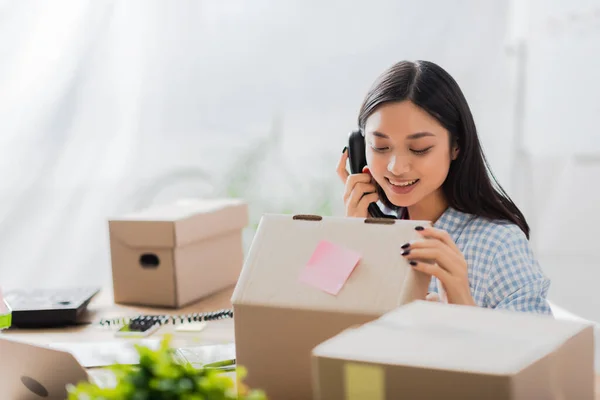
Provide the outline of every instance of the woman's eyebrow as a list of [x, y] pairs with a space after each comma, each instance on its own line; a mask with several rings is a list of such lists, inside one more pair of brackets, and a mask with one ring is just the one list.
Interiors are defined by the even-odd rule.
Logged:
[[[407, 136], [406, 139], [411, 140], [419, 139], [425, 137], [434, 137], [436, 136], [432, 133], [423, 131], [425, 132], [418, 132]], [[391, 138], [389, 136], [381, 132], [377, 131], [373, 131], [372, 134], [374, 136], [386, 139], [387, 139]]]
[[420, 132], [412, 134], [408, 136], [407, 135], [407, 139], [412, 140], [418, 139], [424, 137], [429, 137], [429, 136], [433, 137], [436, 136], [432, 133], [428, 132]]
[[389, 139], [389, 136], [381, 132], [377, 131], [373, 131], [372, 134], [374, 136], [381, 137], [379, 138]]

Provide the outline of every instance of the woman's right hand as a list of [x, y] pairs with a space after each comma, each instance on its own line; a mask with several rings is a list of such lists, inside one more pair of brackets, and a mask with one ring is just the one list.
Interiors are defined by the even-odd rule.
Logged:
[[343, 197], [347, 217], [358, 217], [365, 218], [369, 217], [368, 208], [369, 204], [378, 201], [379, 197], [371, 176], [366, 165], [363, 169], [363, 173], [351, 174], [347, 171], [346, 166], [348, 158], [348, 152], [345, 148], [337, 167], [337, 174], [345, 185], [345, 189]]

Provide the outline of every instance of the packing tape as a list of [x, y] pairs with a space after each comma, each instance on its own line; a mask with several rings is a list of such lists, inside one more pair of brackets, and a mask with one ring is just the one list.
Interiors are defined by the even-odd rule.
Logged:
[[385, 375], [384, 370], [381, 366], [349, 362], [344, 364], [344, 374], [345, 400], [385, 400]]

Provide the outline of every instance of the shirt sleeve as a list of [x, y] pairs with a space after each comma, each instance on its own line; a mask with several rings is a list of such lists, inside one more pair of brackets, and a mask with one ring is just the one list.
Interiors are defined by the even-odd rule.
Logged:
[[486, 296], [489, 307], [499, 309], [507, 309], [515, 311], [553, 315], [550, 306], [546, 298], [551, 281], [544, 275], [538, 262], [534, 256], [527, 239], [524, 235], [511, 232], [500, 245], [493, 259], [489, 276]]

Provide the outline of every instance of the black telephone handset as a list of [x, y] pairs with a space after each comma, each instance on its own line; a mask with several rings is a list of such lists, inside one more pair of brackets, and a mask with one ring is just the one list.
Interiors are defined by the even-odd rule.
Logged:
[[[357, 130], [358, 131], [352, 131], [349, 136], [348, 147], [348, 157], [351, 174], [362, 173], [364, 168], [367, 164], [366, 157], [365, 139], [361, 131]], [[376, 218], [385, 218], [396, 219], [396, 216], [384, 214], [375, 202], [368, 205], [368, 211], [371, 217]]]

